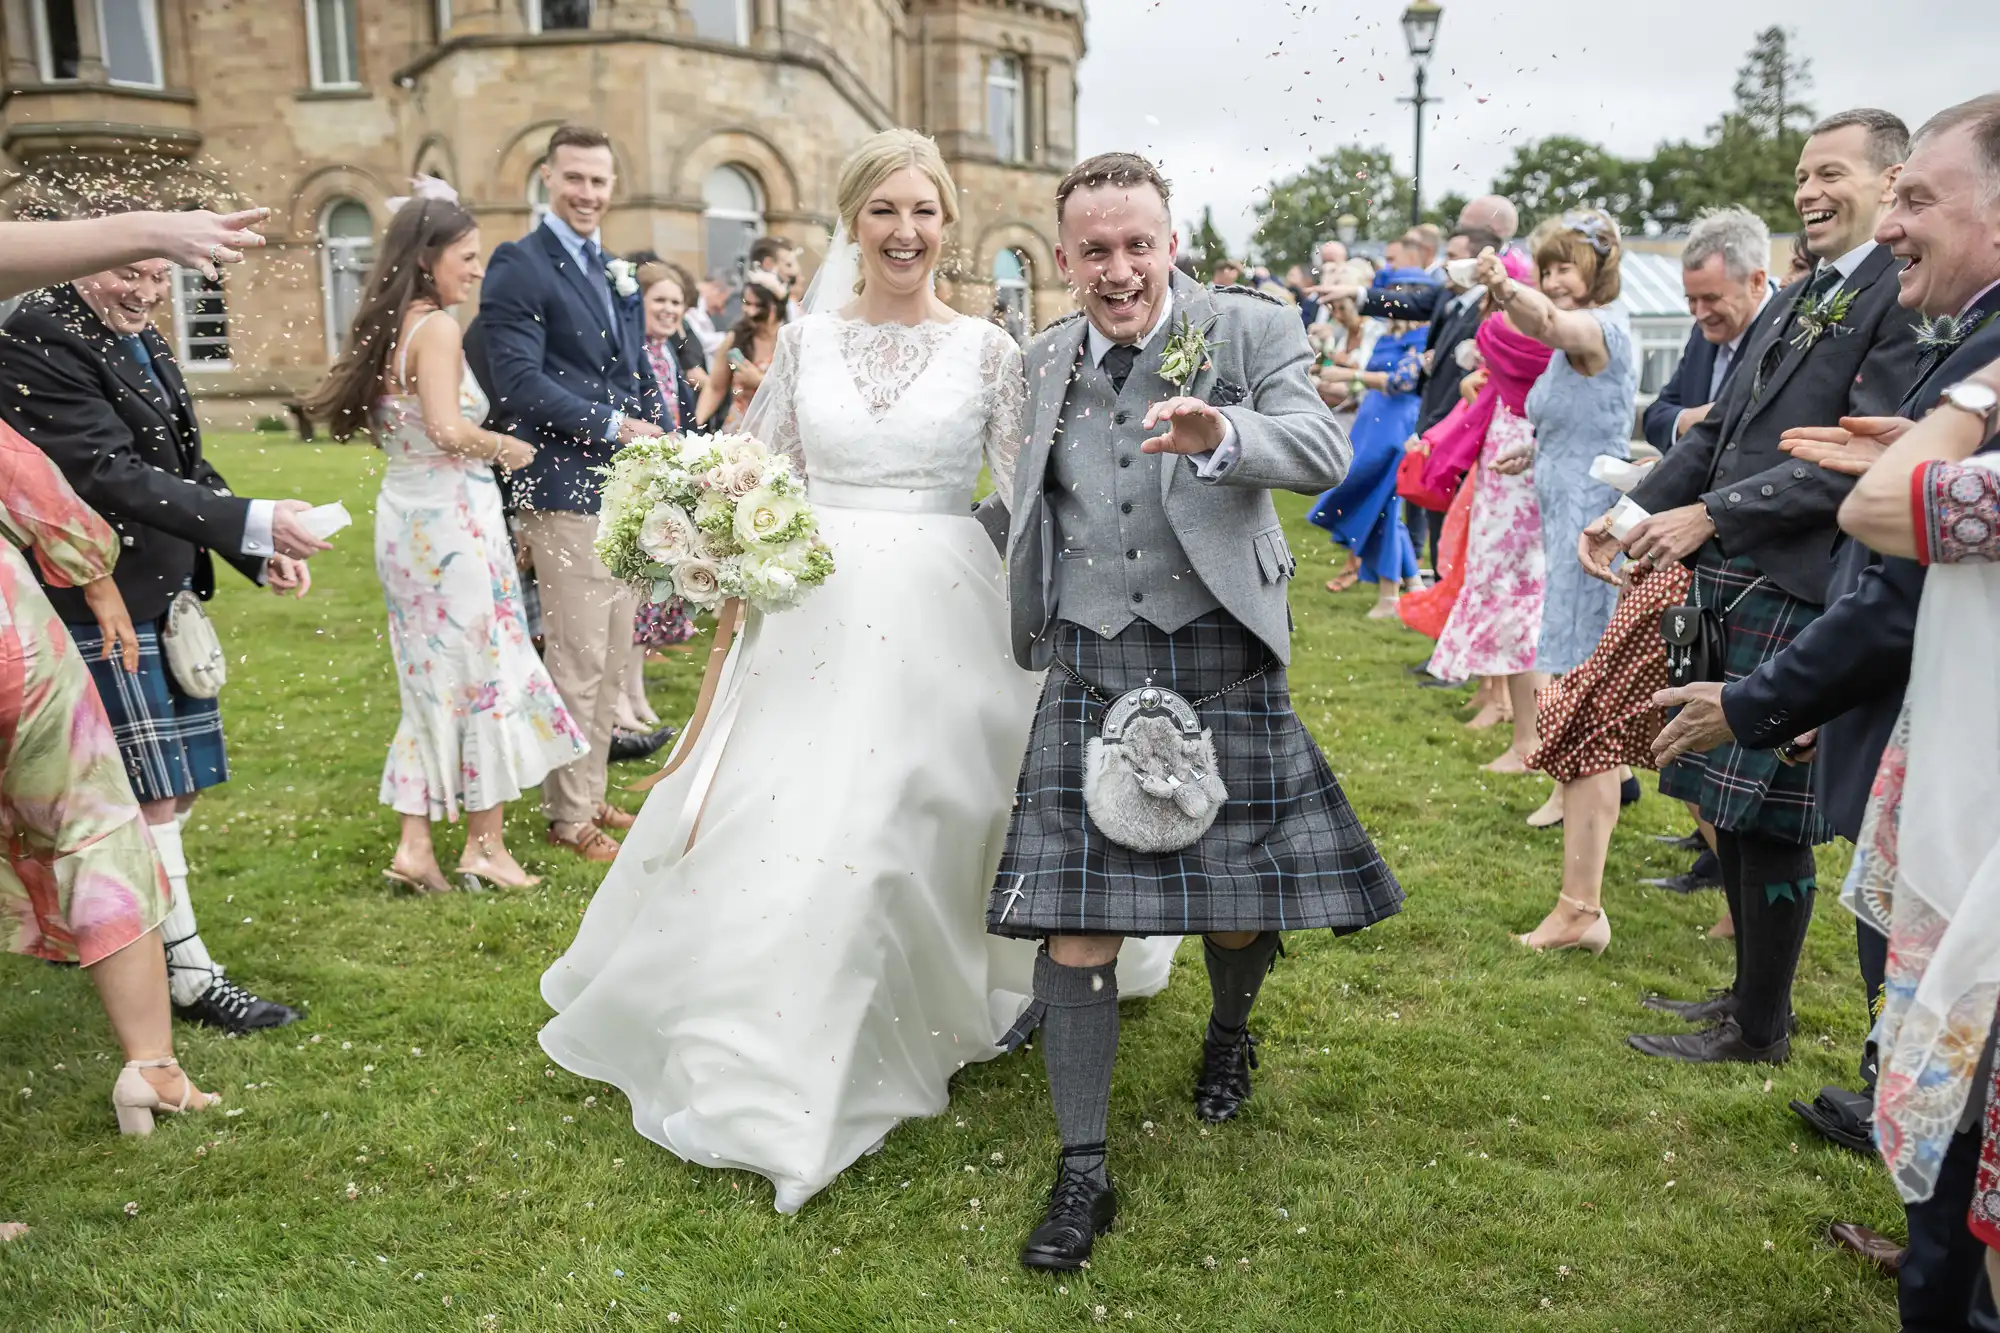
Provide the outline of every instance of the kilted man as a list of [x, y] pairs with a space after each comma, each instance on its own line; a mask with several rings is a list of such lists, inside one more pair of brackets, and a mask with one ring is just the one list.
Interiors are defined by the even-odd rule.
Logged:
[[[1910, 140], [1904, 122], [1885, 111], [1856, 109], [1815, 125], [1801, 153], [1795, 199], [1816, 270], [1772, 299], [1745, 336], [1742, 365], [1712, 409], [1629, 495], [1652, 516], [1629, 532], [1623, 548], [1642, 565], [1681, 560], [1693, 569], [1693, 604], [1722, 620], [1721, 651], [1712, 683], [1740, 681], [1780, 653], [1821, 614], [1828, 599], [1838, 509], [1853, 480], [1789, 456], [1778, 445], [1788, 428], [1836, 426], [1843, 418], [1891, 416], [1916, 377], [1916, 313], [1898, 305], [1900, 263], [1874, 238]], [[1690, 1062], [1781, 1062], [1789, 1056], [1792, 986], [1813, 908], [1816, 885], [1813, 846], [1832, 834], [1814, 799], [1809, 747], [1754, 749], [1731, 742], [1675, 760], [1661, 770], [1662, 793], [1693, 803], [1715, 828], [1724, 889], [1735, 924], [1735, 976], [1728, 990], [1703, 1000], [1646, 999], [1645, 1006], [1683, 1018], [1699, 1030], [1629, 1039], [1645, 1055]], [[1586, 563], [1602, 568], [1619, 546], [1602, 519], [1584, 534]]]
[[1118, 1033], [1116, 961], [1123, 936], [1202, 933], [1214, 1004], [1194, 1092], [1196, 1112], [1213, 1123], [1231, 1119], [1248, 1095], [1255, 1054], [1247, 1019], [1284, 929], [1358, 930], [1400, 910], [1402, 891], [1357, 821], [1326, 762], [1289, 705], [1287, 585], [1294, 565], [1268, 491], [1320, 492], [1343, 480], [1352, 451], [1307, 378], [1311, 354], [1295, 313], [1244, 289], [1209, 290], [1176, 273], [1168, 185], [1147, 160], [1111, 153], [1078, 164], [1057, 189], [1058, 263], [1084, 312], [1049, 328], [1026, 351], [1032, 414], [1011, 507], [1008, 559], [1014, 653], [1024, 668], [1049, 671], [1023, 765], [1009, 837], [987, 911], [991, 933], [1046, 941], [1035, 966], [1033, 1003], [1007, 1039], [1015, 1045], [1038, 1025], [1063, 1151], [1047, 1212], [1020, 1255], [1030, 1268], [1068, 1270], [1081, 1266], [1116, 1212], [1106, 1164], [1107, 1107]]
[[199, 791], [228, 779], [220, 710], [213, 692], [189, 691], [163, 656], [162, 635], [170, 608], [183, 591], [205, 602], [215, 589], [211, 552], [273, 591], [303, 593], [310, 582], [304, 559], [327, 547], [299, 524], [308, 502], [252, 500], [234, 496], [204, 454], [190, 396], [166, 341], [152, 328], [152, 312], [171, 290], [173, 265], [158, 259], [124, 266], [31, 296], [0, 329], [0, 379], [13, 390], [0, 397], [0, 415], [52, 458], [80, 496], [118, 532], [122, 549], [114, 573], [139, 639], [139, 669], [129, 673], [104, 650], [101, 633], [79, 591], [49, 587], [49, 596], [93, 674], [130, 780], [171, 883], [174, 903], [162, 926], [175, 1016], [239, 1033], [291, 1023], [298, 1015], [237, 985], [213, 962], [199, 933], [189, 896], [181, 826]]

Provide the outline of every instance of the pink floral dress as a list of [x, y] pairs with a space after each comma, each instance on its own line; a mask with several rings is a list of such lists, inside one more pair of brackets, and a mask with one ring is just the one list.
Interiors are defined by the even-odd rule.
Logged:
[[50, 585], [75, 586], [109, 575], [118, 552], [117, 537], [41, 451], [10, 428], [0, 425], [0, 571], [0, 836], [8, 853], [0, 861], [0, 943], [11, 952], [91, 966], [156, 928], [171, 906], [171, 890], [143, 821], [106, 714], [87, 667], [20, 549], [30, 549]]
[[[379, 799], [402, 814], [454, 820], [459, 809], [482, 811], [513, 800], [589, 748], [532, 646], [498, 488], [490, 464], [446, 455], [427, 437], [416, 395], [388, 395], [374, 409], [375, 436], [388, 461], [376, 510], [375, 561], [388, 606], [391, 644], [403, 711], [386, 763]], [[486, 416], [487, 401], [467, 368], [462, 378], [461, 411], [474, 422]]]
[[1533, 429], [1503, 401], [1497, 403], [1479, 457], [1479, 472], [1469, 519], [1462, 588], [1428, 669], [1435, 677], [1453, 681], [1526, 672], [1533, 668], [1540, 636], [1547, 578], [1540, 517], [1533, 469], [1509, 477], [1491, 467], [1500, 454], [1533, 448]]

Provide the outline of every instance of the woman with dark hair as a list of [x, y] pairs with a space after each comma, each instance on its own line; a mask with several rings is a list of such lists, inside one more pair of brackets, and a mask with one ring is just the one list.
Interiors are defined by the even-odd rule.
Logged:
[[742, 291], [742, 312], [738, 323], [718, 347], [707, 384], [702, 389], [695, 418], [701, 427], [719, 426], [722, 431], [736, 431], [775, 355], [779, 330], [786, 321], [787, 298], [775, 279], [763, 272], [750, 273]]
[[681, 377], [699, 391], [707, 381], [708, 357], [700, 338], [688, 324], [685, 313], [697, 307], [701, 298], [698, 284], [691, 272], [684, 267], [671, 261], [662, 261], [673, 275], [683, 294], [683, 315], [674, 321], [666, 340], [677, 356]]
[[442, 184], [419, 181], [419, 196], [403, 203], [389, 226], [344, 353], [307, 405], [341, 440], [367, 429], [387, 457], [375, 526], [376, 563], [389, 610], [391, 644], [401, 693], [402, 717], [386, 765], [379, 798], [401, 815], [401, 838], [385, 878], [418, 893], [450, 890], [436, 860], [429, 824], [467, 810], [467, 842], [457, 872], [466, 889], [534, 885], [503, 844], [504, 805], [588, 748], [531, 645], [493, 467], [514, 471], [530, 463], [535, 450], [524, 441], [482, 428], [489, 405], [463, 358], [461, 330], [448, 309], [466, 298], [483, 273], [477, 224]]

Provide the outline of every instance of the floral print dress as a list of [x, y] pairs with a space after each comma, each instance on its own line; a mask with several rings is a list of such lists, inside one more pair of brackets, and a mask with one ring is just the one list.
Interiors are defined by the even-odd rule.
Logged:
[[[389, 612], [390, 639], [403, 710], [381, 782], [380, 800], [400, 813], [438, 820], [512, 801], [589, 748], [532, 645], [497, 484], [488, 463], [446, 455], [427, 437], [416, 395], [384, 395], [374, 410], [375, 435], [388, 460], [376, 509], [375, 554]], [[468, 420], [483, 420], [488, 404], [468, 368], [462, 377], [461, 410]]]
[[53, 586], [77, 586], [109, 575], [119, 549], [114, 531], [78, 497], [59, 469], [26, 438], [0, 424], [0, 594], [0, 832], [9, 852], [0, 862], [0, 940], [9, 951], [90, 967], [156, 928], [171, 906], [171, 889], [152, 844], [99, 695], [81, 656], [21, 551], [31, 549], [44, 577]]
[[1533, 468], [1514, 476], [1494, 471], [1492, 464], [1502, 455], [1533, 450], [1534, 430], [1503, 401], [1495, 405], [1492, 421], [1480, 451], [1477, 481], [1468, 524], [1463, 588], [1440, 637], [1428, 670], [1439, 679], [1457, 680], [1517, 674], [1533, 669], [1542, 625], [1547, 565]]

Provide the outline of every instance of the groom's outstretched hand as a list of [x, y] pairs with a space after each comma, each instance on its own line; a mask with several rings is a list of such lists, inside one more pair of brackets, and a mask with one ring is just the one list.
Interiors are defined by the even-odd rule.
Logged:
[[1142, 443], [1142, 451], [1148, 453], [1205, 454], [1219, 447], [1226, 436], [1226, 422], [1218, 409], [1202, 399], [1193, 397], [1177, 397], [1154, 404], [1147, 413], [1143, 426], [1149, 430], [1164, 423], [1167, 428], [1163, 434], [1149, 438]]

